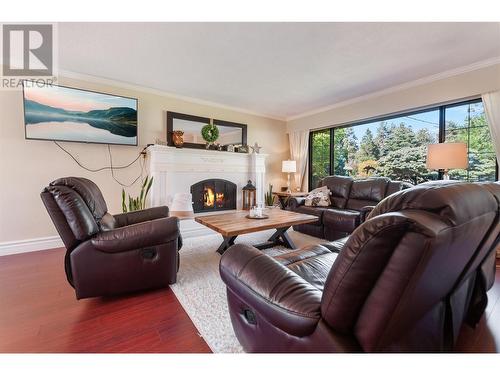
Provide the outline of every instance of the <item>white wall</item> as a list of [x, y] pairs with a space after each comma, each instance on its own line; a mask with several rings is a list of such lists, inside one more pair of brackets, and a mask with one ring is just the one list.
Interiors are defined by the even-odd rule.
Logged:
[[429, 82], [398, 90], [387, 90], [381, 93], [350, 101], [343, 105], [341, 104], [332, 108], [318, 113], [288, 121], [287, 128], [289, 132], [306, 129], [314, 129], [335, 126], [355, 121], [362, 120], [403, 111], [424, 107], [479, 95], [483, 93], [500, 89], [500, 64], [445, 78], [439, 79]]
[[[41, 189], [54, 179], [65, 176], [82, 176], [93, 180], [101, 188], [111, 213], [121, 212], [121, 186], [114, 182], [109, 171], [90, 173], [80, 168], [52, 142], [28, 140], [24, 140], [24, 127], [22, 91], [0, 91], [0, 243], [52, 236], [57, 233], [39, 197]], [[116, 83], [110, 85], [108, 81], [104, 84], [94, 80], [78, 80], [60, 77], [60, 83], [70, 86], [138, 98], [139, 102], [139, 147], [123, 146], [111, 146], [115, 165], [125, 164], [134, 159], [142, 147], [158, 138], [166, 139], [166, 111], [173, 111], [248, 124], [248, 143], [252, 144], [257, 141], [263, 148], [261, 152], [269, 154], [266, 165], [268, 182], [281, 186], [285, 184], [285, 177], [281, 172], [281, 161], [289, 157], [289, 149], [285, 122], [217, 107], [199, 104], [162, 95], [143, 89], [132, 88]], [[70, 150], [83, 163], [89, 167], [96, 168], [109, 165], [107, 146], [86, 144], [64, 143], [65, 147]], [[117, 177], [124, 182], [131, 182], [139, 173], [138, 164], [128, 169], [116, 172]], [[126, 190], [136, 195], [138, 187]]]

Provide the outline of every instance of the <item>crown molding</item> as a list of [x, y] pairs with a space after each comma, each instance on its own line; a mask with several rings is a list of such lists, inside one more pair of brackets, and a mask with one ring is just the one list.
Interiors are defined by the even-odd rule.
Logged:
[[107, 85], [114, 87], [132, 90], [166, 97], [196, 104], [218, 108], [284, 122], [288, 122], [337, 108], [400, 91], [430, 83], [462, 74], [500, 64], [500, 56], [498, 56], [461, 67], [456, 68], [408, 82], [370, 93], [307, 111], [297, 115], [286, 117], [281, 117], [269, 114], [257, 112], [243, 108], [231, 106], [192, 97], [175, 94], [170, 92], [117, 80], [60, 69], [58, 73], [62, 77]]
[[258, 112], [238, 107], [231, 106], [220, 103], [205, 100], [187, 96], [180, 95], [154, 88], [139, 85], [123, 81], [115, 80], [97, 76], [80, 73], [62, 69], [59, 69], [57, 75], [62, 77], [106, 85], [114, 87], [142, 92], [170, 98], [180, 100], [191, 103], [223, 109], [246, 114], [285, 122], [286, 118]]
[[480, 61], [472, 64], [449, 70], [436, 74], [425, 77], [381, 90], [370, 93], [346, 100], [326, 106], [321, 107], [292, 116], [286, 118], [287, 122], [306, 117], [330, 110], [366, 100], [375, 98], [392, 93], [419, 86], [437, 81], [443, 79], [463, 74], [477, 70], [500, 64], [500, 56]]

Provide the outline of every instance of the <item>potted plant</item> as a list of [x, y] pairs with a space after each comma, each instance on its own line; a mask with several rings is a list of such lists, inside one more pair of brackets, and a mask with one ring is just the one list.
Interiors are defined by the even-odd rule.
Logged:
[[128, 207], [126, 201], [126, 194], [124, 189], [122, 187], [122, 210], [124, 213], [139, 210], [146, 209], [146, 198], [148, 194], [151, 187], [153, 181], [153, 177], [149, 178], [149, 176], [147, 176], [143, 183], [141, 187], [140, 196], [133, 198], [128, 194]]
[[274, 200], [273, 189], [273, 185], [269, 184], [269, 189], [267, 193], [266, 191], [264, 198], [266, 207], [269, 208], [275, 207], [274, 206]]

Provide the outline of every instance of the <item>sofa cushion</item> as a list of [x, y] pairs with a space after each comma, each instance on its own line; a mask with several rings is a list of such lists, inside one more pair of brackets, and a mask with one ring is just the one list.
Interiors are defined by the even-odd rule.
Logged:
[[347, 209], [352, 210], [360, 211], [365, 207], [369, 206], [373, 207], [377, 205], [379, 201], [368, 200], [354, 199], [349, 199], [346, 206]]
[[401, 190], [405, 187], [403, 183], [399, 181], [390, 181], [387, 187], [385, 196], [388, 196], [396, 192]]
[[327, 207], [331, 205], [330, 198], [330, 191], [327, 186], [322, 186], [311, 191], [305, 199], [304, 204], [305, 206], [322, 207]]
[[323, 213], [330, 208], [326, 207], [317, 207], [307, 206], [301, 205], [303, 206], [299, 206], [292, 211], [305, 214], [313, 215], [318, 217], [318, 221], [309, 224], [320, 226], [323, 224]]
[[341, 176], [328, 176], [321, 180], [320, 186], [327, 186], [331, 193], [331, 197], [332, 205], [337, 208], [345, 208], [347, 200], [349, 196], [350, 191], [353, 180], [351, 177]]
[[357, 180], [353, 181], [348, 202], [347, 200], [346, 208], [353, 210], [360, 210], [366, 206], [374, 206], [384, 198], [388, 184], [390, 180], [386, 178], [381, 177], [377, 178], [373, 178], [362, 180]]
[[372, 178], [364, 180], [357, 180], [353, 181], [351, 189], [349, 196], [349, 199], [356, 199], [365, 200], [378, 201], [382, 200], [385, 196], [386, 189], [388, 184], [390, 180], [386, 178], [382, 177]]
[[275, 257], [276, 260], [301, 277], [316, 288], [322, 291], [329, 273], [338, 254], [332, 252], [323, 246], [319, 245], [312, 245], [293, 252]]
[[338, 253], [342, 250], [349, 237], [350, 236], [346, 236], [346, 237], [333, 241], [321, 244], [325, 247], [328, 249], [333, 252]]
[[329, 209], [324, 212], [323, 217], [323, 225], [330, 227], [336, 231], [341, 232], [351, 233], [359, 225], [360, 219], [360, 215], [359, 211], [349, 210]]

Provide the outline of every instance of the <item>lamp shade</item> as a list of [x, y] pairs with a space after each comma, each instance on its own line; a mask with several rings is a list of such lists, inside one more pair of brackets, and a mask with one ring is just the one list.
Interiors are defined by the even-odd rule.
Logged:
[[464, 143], [438, 143], [428, 145], [427, 156], [427, 168], [436, 170], [441, 169], [466, 169], [468, 166], [467, 145]]
[[282, 161], [282, 172], [287, 173], [295, 173], [296, 171], [296, 161], [294, 160], [284, 160], [286, 161]]
[[190, 193], [176, 193], [174, 196], [170, 209], [172, 211], [186, 211], [190, 212], [193, 211], [193, 207], [192, 196]]

